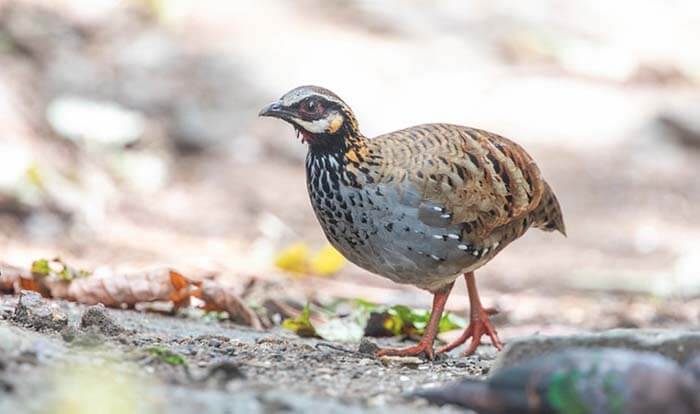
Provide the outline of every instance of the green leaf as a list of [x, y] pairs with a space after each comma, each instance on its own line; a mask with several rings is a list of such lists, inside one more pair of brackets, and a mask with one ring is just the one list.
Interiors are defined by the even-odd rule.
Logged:
[[73, 268], [64, 263], [62, 260], [57, 258], [52, 260], [42, 259], [37, 260], [32, 263], [31, 271], [35, 276], [42, 277], [54, 277], [60, 280], [69, 282], [77, 278], [89, 276], [89, 272]]
[[175, 366], [184, 365], [188, 365], [185, 357], [179, 354], [162, 347], [151, 347], [147, 349], [148, 353], [164, 363]]
[[73, 271], [69, 267], [65, 266], [64, 267], [61, 272], [57, 274], [59, 278], [60, 279], [66, 281], [72, 281], [75, 277], [76, 276]]
[[285, 319], [282, 323], [282, 327], [286, 329], [290, 330], [294, 332], [298, 335], [302, 337], [314, 337], [318, 336], [315, 329], [310, 320], [310, 313], [309, 304], [307, 303], [303, 309], [300, 315], [293, 319]]
[[202, 317], [203, 320], [210, 321], [221, 321], [228, 320], [229, 316], [228, 312], [224, 311], [206, 311]]
[[355, 305], [360, 308], [367, 311], [373, 311], [377, 309], [378, 305], [375, 303], [359, 298], [355, 300]]
[[384, 320], [382, 325], [386, 330], [390, 332], [395, 336], [402, 335], [405, 327], [405, 323], [402, 318], [396, 315], [393, 315], [388, 312], [384, 314]]
[[389, 314], [398, 317], [404, 324], [413, 326], [413, 323], [419, 319], [415, 314], [413, 310], [409, 307], [404, 305], [394, 305], [389, 308], [388, 311]]
[[440, 333], [453, 330], [466, 328], [468, 322], [463, 318], [449, 312], [445, 312], [442, 316], [439, 323], [439, 328], [438, 330]]
[[38, 276], [48, 276], [51, 271], [48, 259], [40, 259], [33, 262], [31, 268], [31, 273]]
[[[422, 335], [430, 320], [431, 313], [424, 309], [411, 308], [403, 305], [394, 305], [388, 309], [388, 313], [400, 319], [402, 327], [401, 332], [407, 335]], [[438, 328], [439, 333], [455, 329], [466, 327], [466, 320], [446, 311], [441, 317]], [[394, 323], [395, 327], [399, 323]]]
[[[364, 328], [366, 335], [379, 337], [392, 336], [411, 336], [416, 337], [423, 334], [430, 318], [430, 311], [422, 308], [414, 308], [404, 305], [395, 305], [391, 306], [379, 305], [361, 298], [351, 300], [341, 300], [333, 302], [323, 309], [334, 313], [341, 303], [349, 303], [357, 310], [356, 316], [363, 316], [357, 320]], [[443, 332], [466, 327], [468, 321], [452, 313], [446, 312], [441, 317], [438, 328], [439, 332]], [[290, 325], [289, 329], [294, 330]]]

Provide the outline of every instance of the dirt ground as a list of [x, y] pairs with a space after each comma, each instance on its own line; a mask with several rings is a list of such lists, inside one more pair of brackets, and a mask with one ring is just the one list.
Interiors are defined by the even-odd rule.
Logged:
[[[80, 383], [80, 376], [120, 375], [127, 387], [140, 387], [136, 396], [126, 393], [118, 398], [137, 399], [137, 412], [189, 413], [198, 411], [212, 413], [250, 412], [256, 413], [321, 411], [342, 413], [367, 412], [454, 412], [449, 409], [427, 408], [423, 402], [405, 397], [418, 387], [434, 385], [468, 375], [479, 376], [486, 374], [493, 360], [493, 351], [470, 357], [446, 357], [434, 362], [417, 361], [412, 359], [382, 360], [357, 351], [357, 345], [329, 344], [323, 341], [302, 339], [282, 331], [259, 332], [222, 322], [100, 308], [85, 316], [86, 306], [54, 300], [55, 311], [68, 316], [67, 327], [57, 332], [26, 327], [29, 318], [12, 316], [18, 298], [4, 295], [0, 303], [0, 411], [9, 413], [58, 412], [76, 398], [74, 393], [100, 392], [90, 389], [70, 389]], [[172, 352], [184, 358], [184, 364], [173, 365], [148, 352], [155, 347]], [[79, 368], [99, 367], [99, 373], [81, 374]], [[106, 398], [91, 403], [108, 405], [115, 403]], [[386, 346], [392, 341], [381, 341]]]
[[[432, 362], [416, 358], [377, 358], [366, 352], [373, 347], [367, 343], [334, 343], [317, 339], [305, 339], [282, 329], [258, 331], [198, 314], [169, 315], [128, 310], [107, 309], [100, 305], [90, 307], [70, 302], [44, 299], [28, 292], [22, 296], [0, 296], [0, 412], [27, 413], [90, 413], [99, 405], [105, 412], [232, 413], [323, 412], [338, 413], [373, 412], [406, 413], [417, 412], [440, 413], [463, 412], [455, 408], [430, 406], [409, 394], [418, 389], [437, 386], [466, 377], [485, 377], [495, 363], [498, 352], [489, 345], [482, 345], [474, 356], [464, 357], [455, 351]], [[581, 330], [539, 323], [540, 329], [566, 334], [558, 342], [574, 341]], [[667, 320], [658, 320], [652, 325], [672, 327], [674, 332], [692, 331], [694, 326]], [[406, 346], [395, 339], [372, 339], [371, 343], [381, 346]], [[608, 320], [616, 317], [618, 327], [623, 326], [625, 312], [618, 310], [607, 315]], [[507, 327], [501, 330], [509, 340], [517, 337], [517, 327]], [[628, 308], [637, 312], [650, 304], [637, 303]], [[635, 338], [636, 329], [623, 334]], [[519, 332], [528, 332], [533, 327], [527, 325]], [[685, 353], [697, 352], [679, 345]]]

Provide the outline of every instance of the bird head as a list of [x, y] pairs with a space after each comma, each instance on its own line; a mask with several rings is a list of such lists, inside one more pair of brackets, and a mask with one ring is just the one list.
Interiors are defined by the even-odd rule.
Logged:
[[269, 104], [260, 111], [259, 116], [275, 117], [283, 120], [294, 126], [298, 136], [311, 145], [331, 145], [347, 138], [358, 135], [357, 123], [350, 107], [334, 93], [326, 89], [316, 86], [300, 86], [283, 95], [280, 99]]

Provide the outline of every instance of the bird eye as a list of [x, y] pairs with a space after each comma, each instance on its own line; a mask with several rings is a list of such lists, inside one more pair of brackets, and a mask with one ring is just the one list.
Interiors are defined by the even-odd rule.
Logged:
[[305, 101], [304, 101], [301, 108], [303, 112], [310, 114], [314, 114], [322, 112], [323, 109], [321, 103], [319, 102], [315, 99], [309, 99]]

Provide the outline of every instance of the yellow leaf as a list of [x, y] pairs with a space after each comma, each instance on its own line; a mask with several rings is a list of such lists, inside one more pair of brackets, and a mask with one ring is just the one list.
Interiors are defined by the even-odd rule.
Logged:
[[299, 242], [283, 249], [277, 256], [275, 260], [275, 265], [279, 268], [290, 272], [299, 273], [307, 272], [308, 268], [308, 262], [310, 253], [308, 245], [303, 242]]
[[338, 272], [345, 266], [345, 259], [332, 245], [327, 245], [319, 251], [311, 258], [310, 265], [311, 271], [315, 274], [324, 276], [328, 276]]

